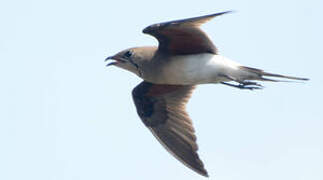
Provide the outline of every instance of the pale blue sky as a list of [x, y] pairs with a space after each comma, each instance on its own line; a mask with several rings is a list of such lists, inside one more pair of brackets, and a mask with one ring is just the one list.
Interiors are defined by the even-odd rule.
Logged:
[[70, 1], [13, 0], [0, 2], [0, 81], [2, 85], [0, 91], [0, 180], [126, 180], [130, 179], [147, 180], [183, 179], [188, 180], [205, 179], [185, 167], [166, 152], [143, 125], [136, 113], [131, 97], [131, 90], [142, 81], [130, 73], [113, 67], [105, 68], [104, 58], [128, 47], [158, 44], [155, 39], [141, 33], [143, 28], [153, 23], [208, 14], [233, 9], [237, 12], [216, 18], [203, 27], [220, 50], [220, 54], [246, 65], [272, 72], [311, 78], [311, 81], [304, 83], [265, 83], [266, 89], [258, 91], [243, 91], [221, 85], [202, 85], [197, 89], [188, 105], [188, 110], [194, 122], [200, 148], [199, 152], [212, 180], [287, 180], [323, 180], [323, 174], [323, 88], [322, 61], [323, 39], [322, 34], [323, 0], [298, 1], [286, 0], [259, 1], [255, 0], [242, 1], [222, 0], [177, 1], [173, 0], [153, 1], [144, 0], [128, 1], [121, 0], [115, 1], [102, 0], [82, 1], [78, 0]]

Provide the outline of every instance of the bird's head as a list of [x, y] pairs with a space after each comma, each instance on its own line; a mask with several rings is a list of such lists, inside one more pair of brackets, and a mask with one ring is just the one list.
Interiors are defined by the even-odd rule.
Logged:
[[113, 65], [129, 71], [141, 76], [141, 71], [143, 64], [149, 62], [153, 57], [157, 49], [156, 47], [138, 47], [134, 48], [130, 48], [122, 51], [112, 56], [107, 57], [104, 61], [112, 60], [112, 62], [108, 63], [107, 66], [109, 66]]

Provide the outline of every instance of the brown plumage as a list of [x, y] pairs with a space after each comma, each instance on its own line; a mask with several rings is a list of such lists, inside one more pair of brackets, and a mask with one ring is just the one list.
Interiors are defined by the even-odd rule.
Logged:
[[143, 33], [149, 34], [155, 37], [159, 41], [159, 45], [158, 50], [172, 55], [181, 55], [201, 53], [208, 53], [217, 54], [217, 50], [213, 43], [208, 37], [200, 28], [200, 26], [213, 18], [217, 16], [231, 12], [231, 11], [224, 12], [203, 16], [198, 17], [172, 21], [168, 22], [151, 25], [147, 27], [143, 31]]
[[[142, 31], [153, 36], [159, 41], [159, 47], [139, 47], [127, 49], [107, 58], [106, 60], [112, 59], [116, 61], [108, 64], [108, 66], [113, 65], [132, 72], [144, 80], [142, 83], [135, 87], [132, 93], [137, 112], [142, 121], [164, 147], [181, 162], [196, 172], [204, 176], [209, 176], [197, 153], [198, 147], [191, 119], [185, 110], [185, 106], [195, 86], [199, 84], [214, 83], [218, 83], [242, 89], [262, 89], [261, 85], [253, 81], [280, 81], [266, 78], [273, 77], [298, 80], [308, 80], [305, 78], [301, 78], [265, 72], [259, 69], [244, 66], [229, 59], [217, 54], [217, 49], [205, 33], [200, 29], [200, 25], [219, 15], [229, 13], [230, 11], [225, 12], [156, 24], [149, 26]], [[227, 83], [232, 81], [239, 84]]]
[[192, 122], [186, 111], [185, 106], [195, 86], [169, 85], [158, 85], [147, 82], [144, 81], [133, 90], [133, 97], [137, 110], [138, 114], [144, 123], [158, 140], [170, 153], [187, 166], [198, 173], [204, 176], [208, 176], [207, 172], [204, 168], [204, 166], [197, 153], [198, 148]]

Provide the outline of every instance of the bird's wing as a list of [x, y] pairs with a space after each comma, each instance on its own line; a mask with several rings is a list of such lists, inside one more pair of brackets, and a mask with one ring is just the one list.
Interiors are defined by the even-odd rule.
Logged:
[[200, 26], [213, 18], [217, 16], [231, 12], [231, 11], [224, 12], [186, 19], [178, 20], [167, 22], [150, 25], [143, 30], [143, 33], [149, 34], [155, 37], [159, 42], [159, 46], [158, 50], [172, 55], [180, 55], [202, 53], [208, 53], [217, 54], [217, 49], [208, 37], [200, 28]]
[[134, 102], [137, 109], [137, 112], [143, 122], [151, 131], [158, 140], [171, 154], [188, 167], [200, 174], [204, 176], [208, 176], [203, 164], [197, 153], [198, 148], [191, 120], [188, 115], [185, 109], [185, 106], [195, 86], [171, 85], [161, 85], [153, 84], [145, 81], [135, 87], [132, 93]]

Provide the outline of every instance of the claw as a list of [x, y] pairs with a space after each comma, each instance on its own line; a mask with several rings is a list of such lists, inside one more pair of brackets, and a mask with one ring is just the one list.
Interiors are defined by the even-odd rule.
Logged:
[[263, 87], [262, 85], [257, 83], [257, 82], [248, 81], [244, 81], [239, 84], [241, 84], [245, 86], [252, 85], [256, 86]]
[[256, 89], [262, 89], [263, 87], [262, 85], [255, 82], [247, 81], [242, 81], [241, 83], [240, 81], [238, 85], [237, 85], [224, 82], [221, 82], [222, 84], [227, 85], [233, 87], [235, 87], [241, 89], [255, 90]]

